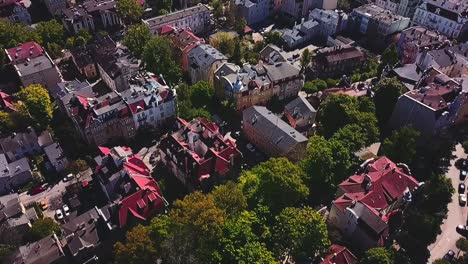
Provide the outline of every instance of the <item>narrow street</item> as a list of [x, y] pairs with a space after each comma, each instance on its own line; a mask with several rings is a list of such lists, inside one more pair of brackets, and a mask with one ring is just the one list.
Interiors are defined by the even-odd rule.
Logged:
[[448, 215], [441, 227], [442, 233], [438, 235], [436, 241], [428, 247], [431, 255], [428, 262], [431, 263], [435, 260], [443, 257], [450, 249], [457, 252], [455, 243], [461, 236], [456, 231], [456, 226], [460, 224], [466, 224], [467, 214], [466, 207], [461, 207], [459, 204], [458, 193], [459, 175], [460, 171], [455, 166], [455, 161], [460, 158], [465, 158], [466, 156], [460, 143], [458, 144], [454, 153], [457, 157], [451, 161], [451, 166], [446, 176], [452, 180], [452, 184], [455, 191], [452, 197], [452, 202], [448, 206]]

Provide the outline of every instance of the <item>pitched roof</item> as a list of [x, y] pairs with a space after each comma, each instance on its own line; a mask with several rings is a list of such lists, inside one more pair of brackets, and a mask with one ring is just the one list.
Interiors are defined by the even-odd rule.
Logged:
[[305, 97], [304, 95], [299, 94], [299, 96], [295, 99], [286, 105], [284, 111], [288, 113], [295, 121], [294, 124], [297, 126], [301, 126], [306, 125], [310, 122], [308, 121], [314, 122], [315, 118], [315, 116], [317, 112]]
[[208, 12], [210, 11], [207, 5], [198, 5], [191, 7], [163, 15], [157, 16], [143, 21], [151, 27], [155, 27], [156, 28], [162, 25], [170, 23], [186, 17], [197, 15], [204, 12]]
[[26, 42], [15, 47], [6, 50], [9, 58], [12, 63], [17, 64], [15, 63], [20, 63], [28, 59], [31, 59], [44, 55], [45, 52], [43, 48], [37, 43], [33, 41], [29, 42]]
[[67, 242], [67, 246], [73, 256], [75, 256], [81, 252], [79, 251], [89, 248], [97, 247], [100, 242], [100, 239], [97, 228], [97, 222], [99, 219], [99, 215], [95, 207], [94, 208], [78, 216], [74, 217], [70, 219], [66, 223], [61, 226], [62, 233], [66, 238]]
[[0, 92], [0, 108], [3, 107], [11, 111], [16, 111], [16, 109], [13, 104], [14, 103], [16, 102], [16, 99], [15, 99], [10, 95], [1, 91]]
[[322, 262], [319, 264], [355, 264], [357, 263], [357, 259], [355, 255], [349, 250], [346, 247], [334, 244], [329, 247], [329, 248], [326, 256], [324, 256]]
[[62, 245], [57, 236], [53, 234], [42, 239], [36, 242], [21, 246], [13, 257], [13, 259], [10, 259], [10, 263], [27, 264], [43, 264], [52, 263], [56, 261], [63, 260], [64, 256], [64, 253], [62, 249]]

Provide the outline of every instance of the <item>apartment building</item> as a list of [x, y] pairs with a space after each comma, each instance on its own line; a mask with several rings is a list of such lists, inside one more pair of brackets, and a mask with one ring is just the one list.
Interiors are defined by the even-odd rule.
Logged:
[[315, 51], [315, 55], [312, 61], [312, 68], [318, 77], [325, 78], [331, 77], [334, 78], [342, 77], [344, 75], [348, 75], [364, 66], [364, 64], [366, 61], [366, 56], [360, 48], [349, 45], [342, 45], [344, 46], [339, 46], [319, 49]]
[[377, 0], [374, 4], [382, 8], [390, 11], [395, 14], [406, 17], [412, 18], [418, 5], [420, 1], [418, 0], [402, 0], [398, 1], [386, 0]]
[[215, 70], [223, 64], [227, 62], [228, 58], [220, 52], [215, 48], [208, 44], [199, 44], [191, 49], [187, 54], [188, 60], [188, 71], [191, 82], [193, 84], [199, 81], [206, 81], [213, 84], [214, 74]]
[[273, 1], [269, 0], [235, 0], [234, 5], [235, 15], [241, 17], [245, 19], [248, 25], [251, 25], [259, 23], [265, 20], [270, 15], [274, 5]]
[[426, 48], [430, 50], [437, 49], [448, 42], [450, 43], [445, 35], [441, 34], [437, 31], [431, 30], [425, 27], [419, 26], [413, 26], [402, 31], [399, 36], [397, 47], [402, 64], [415, 63], [417, 55]]
[[465, 0], [424, 0], [416, 9], [413, 17], [412, 22], [418, 25], [424, 26], [437, 31], [451, 38], [465, 37], [468, 32], [468, 2]]
[[210, 25], [210, 18], [211, 12], [209, 7], [205, 5], [200, 4], [195, 6], [166, 14], [143, 20], [143, 23], [147, 25], [152, 33], [155, 35], [159, 35], [161, 33], [161, 29], [166, 26], [170, 26], [172, 27], [191, 30], [193, 33], [198, 34], [202, 33], [209, 29]]

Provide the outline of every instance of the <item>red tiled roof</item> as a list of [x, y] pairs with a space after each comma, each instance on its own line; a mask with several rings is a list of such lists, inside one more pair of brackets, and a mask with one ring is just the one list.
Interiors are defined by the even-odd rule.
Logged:
[[414, 90], [407, 93], [405, 95], [430, 107], [436, 110], [436, 111], [448, 107], [447, 101], [445, 99], [447, 95], [454, 93], [454, 89], [449, 86], [438, 85], [431, 82], [425, 89], [421, 90]]
[[111, 149], [104, 147], [98, 146], [98, 148], [102, 154], [107, 156], [109, 153], [110, 155]]
[[164, 208], [164, 202], [162, 198], [161, 194], [159, 190], [155, 190], [151, 187], [146, 187], [130, 195], [125, 198], [120, 202], [119, 215], [119, 224], [121, 228], [126, 226], [130, 215], [142, 220], [147, 220], [156, 215], [160, 210]]
[[16, 109], [13, 105], [14, 101], [12, 97], [8, 94], [0, 91], [0, 101], [1, 101], [0, 105], [4, 105], [7, 108], [13, 111], [16, 111]]
[[29, 42], [27, 42], [13, 48], [8, 49], [7, 52], [12, 63], [13, 62], [14, 63], [19, 62], [23, 60], [35, 58], [40, 56], [44, 54], [44, 49], [37, 43], [33, 41]]
[[[386, 208], [399, 198], [402, 197], [406, 189], [412, 191], [417, 188], [419, 183], [413, 177], [406, 174], [394, 163], [386, 157], [382, 157], [371, 164], [367, 166], [367, 174], [363, 173], [359, 175], [353, 175], [346, 180], [339, 184], [339, 188], [344, 192], [343, 196], [336, 199], [333, 203], [339, 208], [343, 210], [354, 200], [362, 202], [368, 206], [378, 210]], [[371, 185], [367, 187], [370, 190], [366, 191], [366, 177], [370, 178]]]
[[357, 263], [357, 259], [352, 252], [347, 249], [346, 247], [334, 244], [329, 247], [328, 251], [328, 255], [326, 255], [321, 263], [322, 264], [353, 264]]
[[248, 34], [253, 32], [252, 28], [250, 28], [250, 27], [246, 25], [244, 28], [244, 34]]
[[162, 35], [170, 33], [174, 31], [175, 30], [174, 27], [167, 25], [165, 26], [163, 26], [160, 30], [160, 34]]
[[137, 113], [137, 110], [138, 106], [142, 108], [143, 109], [145, 109], [145, 102], [142, 98], [142, 100], [136, 102], [129, 105], [130, 109], [133, 114]]
[[134, 156], [129, 157], [125, 163], [124, 161], [124, 166], [129, 172], [130, 173], [136, 173], [148, 176], [150, 175], [150, 171], [149, 169], [144, 163], [141, 158], [136, 155], [132, 155]]

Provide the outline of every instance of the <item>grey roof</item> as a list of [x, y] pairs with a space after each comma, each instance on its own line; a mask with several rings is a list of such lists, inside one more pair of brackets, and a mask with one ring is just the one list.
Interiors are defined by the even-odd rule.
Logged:
[[44, 55], [33, 58], [28, 62], [17, 64], [16, 63], [15, 67], [21, 76], [26, 76], [52, 68], [54, 66], [51, 60], [45, 55]]
[[38, 217], [34, 208], [32, 207], [28, 209], [27, 209], [25, 213], [20, 215], [19, 217], [11, 218], [8, 219], [6, 223], [8, 227], [13, 227], [26, 225], [37, 220], [39, 218]]
[[215, 62], [219, 60], [227, 60], [227, 57], [215, 48], [208, 44], [201, 44], [194, 48], [187, 54], [188, 58], [188, 63], [191, 68], [207, 68], [211, 66]]
[[66, 157], [64, 156], [63, 151], [59, 144], [58, 143], [54, 143], [44, 148], [44, 152], [45, 152], [49, 160], [52, 164], [63, 162], [65, 160], [66, 162]]
[[[316, 113], [317, 112], [305, 97], [304, 95], [300, 94], [297, 98], [293, 100], [285, 106], [285, 111], [287, 111], [296, 121], [300, 120], [309, 121], [310, 118], [314, 119], [310, 121], [314, 122]], [[297, 125], [302, 125], [302, 123], [300, 122], [298, 122], [301, 123]]]
[[100, 240], [96, 226], [99, 219], [99, 215], [96, 209], [94, 208], [78, 216], [71, 219], [66, 223], [61, 226], [63, 235], [67, 238], [67, 246], [74, 257], [83, 249], [96, 247], [100, 242]]
[[14, 176], [24, 172], [31, 171], [31, 169], [29, 165], [28, 159], [24, 157], [24, 158], [19, 159], [10, 163], [7, 163], [6, 157], [4, 154], [0, 154], [0, 177], [14, 177]]
[[280, 149], [287, 152], [297, 144], [302, 142], [306, 142], [308, 139], [274, 114], [265, 107], [261, 106], [253, 106], [243, 110], [243, 118], [244, 122], [249, 122], [264, 139], [266, 141], [276, 145]]
[[329, 10], [325, 10], [317, 8], [316, 8], [309, 12], [309, 19], [314, 19], [320, 22], [325, 23], [329, 23], [338, 24], [339, 17], [342, 16], [346, 21], [347, 17], [347, 14], [341, 11]]
[[382, 23], [390, 24], [396, 21], [405, 19], [409, 20], [410, 19], [393, 13], [391, 11], [387, 10], [375, 5], [371, 4], [366, 4], [354, 9], [352, 14], [356, 13], [360, 13], [360, 14], [378, 21]]
[[31, 132], [23, 133], [17, 133], [10, 136], [6, 137], [0, 139], [1, 152], [5, 153], [17, 150], [23, 146], [26, 146], [32, 144], [37, 144], [38, 138], [34, 130], [29, 131]]
[[28, 244], [19, 248], [13, 259], [10, 259], [10, 263], [15, 264], [47, 264], [52, 263], [61, 259], [64, 257], [64, 253], [62, 250], [60, 242], [55, 234], [53, 234], [42, 239], [36, 242]]
[[93, 97], [94, 93], [90, 84], [86, 81], [82, 82], [77, 80], [72, 80], [74, 81], [68, 81], [57, 83], [57, 86], [52, 89], [51, 93], [56, 95], [56, 97], [63, 101], [65, 106], [73, 96], [74, 95], [80, 95], [86, 97]]
[[127, 47], [120, 44], [117, 44], [115, 48], [112, 52], [106, 53], [98, 59], [98, 63], [111, 78], [115, 78], [121, 74], [123, 69], [129, 70], [129, 68], [134, 69], [139, 69], [141, 61], [131, 54]]
[[283, 36], [282, 36], [287, 42], [289, 38], [290, 39], [297, 41], [303, 38], [308, 37], [312, 37], [312, 35], [308, 35], [308, 31], [315, 27], [319, 27], [319, 23], [317, 21], [313, 20], [309, 20], [304, 22], [293, 27], [293, 29], [289, 29], [285, 30]]
[[163, 15], [151, 18], [143, 21], [149, 25], [151, 27], [156, 27], [170, 23], [186, 17], [197, 15], [204, 12], [208, 12], [211, 10], [205, 5], [197, 5], [195, 6]]
[[419, 69], [417, 65], [415, 64], [406, 64], [402, 66], [394, 69], [393, 68], [393, 72], [399, 77], [402, 78], [408, 82], [408, 81], [414, 84], [420, 80], [423, 74], [423, 71]]
[[4, 220], [4, 219], [8, 219], [12, 217], [19, 216], [22, 212], [22, 208], [20, 203], [18, 193], [13, 193], [15, 194], [11, 194], [5, 195], [0, 197], [0, 222]]

